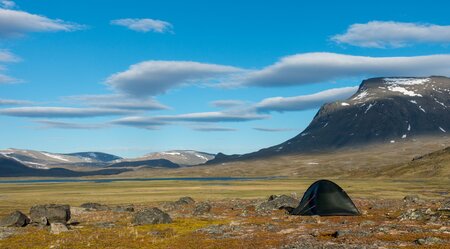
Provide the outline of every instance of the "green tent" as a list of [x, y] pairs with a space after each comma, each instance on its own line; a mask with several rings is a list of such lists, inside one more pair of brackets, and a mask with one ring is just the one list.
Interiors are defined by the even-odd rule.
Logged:
[[343, 189], [333, 182], [328, 180], [319, 180], [312, 184], [305, 193], [298, 207], [289, 212], [294, 215], [308, 215], [331, 216], [348, 216], [361, 215], [352, 201]]

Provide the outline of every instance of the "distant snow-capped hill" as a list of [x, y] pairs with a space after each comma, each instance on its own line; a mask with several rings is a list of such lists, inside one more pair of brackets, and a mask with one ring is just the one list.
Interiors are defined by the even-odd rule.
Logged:
[[191, 150], [174, 150], [170, 151], [158, 152], [148, 154], [139, 159], [145, 160], [152, 159], [165, 159], [170, 161], [179, 165], [189, 166], [203, 164], [215, 157], [215, 155], [213, 154], [202, 152]]
[[92, 152], [85, 152], [69, 154], [63, 154], [40, 151], [17, 149], [9, 149], [5, 150], [0, 150], [0, 154], [7, 158], [15, 159], [17, 161], [32, 168], [45, 169], [51, 168], [55, 166], [67, 166], [71, 165], [82, 166], [104, 166], [106, 163], [121, 158], [116, 156], [104, 153]]

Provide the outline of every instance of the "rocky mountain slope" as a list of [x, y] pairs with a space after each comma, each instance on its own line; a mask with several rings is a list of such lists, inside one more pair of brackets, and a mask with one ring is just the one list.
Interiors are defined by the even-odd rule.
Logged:
[[349, 146], [354, 146], [377, 142], [395, 143], [397, 141], [421, 135], [446, 135], [450, 130], [450, 78], [433, 76], [424, 78], [405, 78], [401, 77], [381, 78], [375, 78], [364, 80], [355, 94], [345, 101], [339, 101], [323, 105], [307, 128], [297, 136], [281, 144], [248, 154], [227, 156], [219, 153], [215, 159], [207, 163], [211, 164], [229, 161], [305, 152], [311, 152], [334, 149]]

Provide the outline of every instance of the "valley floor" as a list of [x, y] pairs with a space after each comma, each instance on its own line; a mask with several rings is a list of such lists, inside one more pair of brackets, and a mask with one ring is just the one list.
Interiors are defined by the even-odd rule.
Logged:
[[[318, 179], [304, 178], [281, 178], [270, 180], [228, 181], [177, 181], [85, 183], [21, 184], [0, 184], [0, 217], [17, 209], [27, 213], [32, 205], [53, 203], [70, 204], [72, 208], [70, 231], [57, 235], [51, 234], [48, 229], [30, 226], [13, 229], [0, 229], [0, 248], [362, 248], [378, 248], [413, 247], [424, 244], [432, 248], [447, 248], [450, 243], [450, 224], [448, 211], [437, 211], [450, 196], [450, 180], [427, 180], [413, 179], [407, 180], [383, 179], [332, 179], [345, 189], [360, 210], [363, 215], [355, 217], [312, 217], [287, 215], [283, 210], [263, 211], [258, 210], [258, 205], [266, 200], [269, 195], [284, 194], [299, 198], [311, 183]], [[131, 221], [133, 213], [106, 211], [88, 211], [78, 207], [84, 202], [97, 202], [113, 207], [119, 205], [132, 205], [138, 210], [149, 207], [158, 207], [167, 211], [174, 220], [172, 224], [133, 226]], [[183, 205], [175, 209], [167, 209], [167, 202], [174, 201], [183, 196], [190, 196], [195, 199], [196, 203], [207, 202], [212, 206], [211, 212], [201, 215], [193, 215], [194, 204]], [[419, 194], [420, 200], [402, 201], [405, 195]]]

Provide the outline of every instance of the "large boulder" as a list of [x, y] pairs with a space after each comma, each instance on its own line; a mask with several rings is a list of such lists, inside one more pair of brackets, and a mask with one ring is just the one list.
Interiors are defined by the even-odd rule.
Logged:
[[106, 211], [111, 209], [106, 205], [97, 203], [85, 203], [80, 206], [86, 210], [91, 211]]
[[7, 216], [6, 216], [1, 219], [0, 220], [0, 227], [23, 227], [27, 225], [30, 221], [28, 217], [26, 215], [19, 211], [15, 211], [13, 212]]
[[41, 225], [48, 225], [54, 223], [58, 223], [65, 224], [69, 221], [71, 217], [70, 206], [68, 205], [50, 204], [45, 205], [36, 205], [31, 208], [30, 213], [31, 220], [33, 223], [37, 223]]
[[268, 212], [268, 211], [281, 209], [294, 208], [298, 206], [299, 202], [298, 200], [286, 195], [277, 196], [271, 195], [267, 201], [260, 204], [256, 206], [256, 211], [259, 212]]
[[157, 208], [149, 208], [151, 209], [146, 209], [135, 213], [133, 220], [133, 224], [137, 225], [156, 224], [165, 224], [172, 223], [172, 220], [170, 216], [166, 213]]

